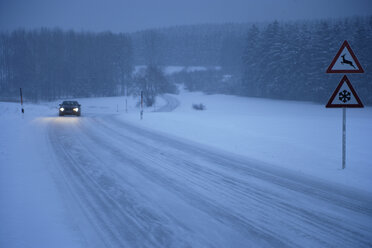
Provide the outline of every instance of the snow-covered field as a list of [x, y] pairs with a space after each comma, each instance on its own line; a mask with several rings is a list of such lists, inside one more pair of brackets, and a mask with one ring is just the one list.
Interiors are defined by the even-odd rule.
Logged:
[[[168, 133], [190, 140], [201, 143], [277, 166], [345, 185], [372, 192], [372, 108], [352, 109], [347, 109], [347, 139], [346, 170], [342, 170], [342, 109], [327, 109], [322, 105], [308, 102], [282, 101], [221, 95], [206, 95], [202, 93], [190, 93], [184, 92], [179, 96], [173, 96], [179, 100], [180, 104], [173, 112], [153, 113], [147, 113], [143, 121], [139, 121], [137, 113], [119, 116], [123, 120], [129, 120], [135, 125]], [[207, 111], [196, 111], [192, 109], [192, 104], [200, 104], [206, 105]]]
[[[82, 106], [82, 117], [57, 117], [57, 103], [25, 104], [25, 116], [21, 116], [19, 103], [0, 103], [0, 247], [327, 247], [372, 247], [372, 154], [369, 142], [372, 138], [372, 108], [347, 110], [347, 162], [345, 170], [341, 170], [341, 109], [328, 109], [319, 104], [191, 93], [182, 91], [180, 95], [168, 95], [158, 99], [156, 106], [145, 110], [143, 121], [139, 119], [138, 99], [128, 98], [128, 113], [125, 112], [125, 101], [124, 97], [79, 99]], [[204, 103], [206, 111], [197, 111], [191, 108], [193, 103]]]
[[[218, 66], [205, 67], [203, 66], [164, 66], [162, 69], [165, 75], [170, 75], [181, 72], [181, 71], [190, 72], [200, 71], [213, 70], [219, 70], [222, 68]], [[146, 65], [136, 65], [134, 69], [134, 74], [136, 74], [147, 67]]]

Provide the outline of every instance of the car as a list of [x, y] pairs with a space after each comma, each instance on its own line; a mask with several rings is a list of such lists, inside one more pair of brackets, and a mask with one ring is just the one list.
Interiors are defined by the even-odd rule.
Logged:
[[59, 116], [69, 115], [73, 115], [80, 116], [81, 114], [81, 105], [76, 101], [63, 101], [62, 104], [59, 104]]

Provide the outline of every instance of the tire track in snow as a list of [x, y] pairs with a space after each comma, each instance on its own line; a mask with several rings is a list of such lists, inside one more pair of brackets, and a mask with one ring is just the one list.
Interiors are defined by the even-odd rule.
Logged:
[[[362, 247], [371, 247], [370, 225], [360, 224], [349, 219], [340, 225], [342, 218], [329, 212], [286, 201], [302, 197], [304, 202], [313, 201], [335, 209], [343, 215], [348, 214], [371, 221], [371, 203], [357, 194], [352, 196], [350, 192], [338, 195], [339, 189], [331, 189], [326, 185], [319, 185], [308, 179], [304, 181], [282, 172], [268, 171], [247, 161], [189, 144], [122, 123], [114, 118], [106, 116], [106, 120], [86, 118], [77, 126], [73, 126], [74, 131], [68, 130], [62, 132], [52, 128], [51, 138], [56, 150], [63, 150], [60, 160], [67, 164], [71, 174], [76, 166], [81, 170], [73, 172], [77, 189], [81, 187], [80, 193], [90, 195], [93, 199], [84, 203], [95, 221], [106, 227], [101, 231], [108, 240], [114, 240], [112, 247], [119, 247], [123, 244], [135, 244], [141, 247], [171, 246], [176, 247], [196, 246], [187, 243], [191, 240], [179, 238], [179, 233], [199, 240], [199, 247], [208, 246], [223, 247], [221, 243], [205, 240], [198, 236], [187, 221], [167, 213], [167, 204], [159, 204], [160, 210], [146, 207], [138, 198], [132, 197], [120, 201], [120, 197], [127, 188], [139, 186], [133, 183], [114, 184], [117, 180], [128, 181], [127, 173], [129, 169], [123, 170], [119, 167], [110, 167], [110, 163], [117, 163], [129, 168], [135, 175], [139, 175], [159, 190], [166, 190], [194, 208], [193, 213], [200, 211], [214, 220], [216, 225], [223, 225], [239, 233], [242, 240], [248, 242], [251, 237], [257, 246], [286, 247], [336, 246], [343, 247], [355, 246]], [[129, 225], [133, 232], [142, 234], [132, 237], [130, 233], [123, 237], [115, 230], [129, 226], [121, 220], [128, 218], [137, 225]], [[142, 219], [141, 214], [134, 210], [137, 204], [153, 218]], [[163, 234], [161, 242], [156, 239], [156, 232], [152, 227], [157, 225]], [[107, 214], [103, 211], [113, 206], [118, 215]], [[110, 162], [100, 160], [100, 155], [111, 156]], [[169, 226], [180, 228], [180, 232], [173, 232]], [[144, 197], [149, 197], [148, 193], [137, 190]], [[63, 134], [68, 140], [59, 140]], [[297, 232], [302, 238], [293, 237]], [[309, 244], [302, 243], [307, 237]], [[76, 148], [79, 152], [74, 153], [72, 148]], [[281, 224], [280, 217], [286, 218]], [[95, 155], [88, 153], [94, 149]], [[84, 178], [87, 173], [90, 181]], [[108, 200], [109, 204], [99, 198]], [[137, 157], [140, 151], [142, 157]], [[277, 225], [270, 228], [273, 223]], [[126, 204], [133, 206], [128, 208]]]
[[[350, 228], [347, 223], [342, 225], [338, 223], [346, 222], [341, 218], [331, 217], [321, 211], [313, 213], [311, 209], [302, 209], [282, 201], [274, 202], [265, 201], [264, 204], [276, 204], [280, 210], [286, 210], [286, 214], [292, 214], [298, 217], [304, 222], [321, 232], [314, 232], [313, 239], [323, 235], [324, 239], [330, 239], [330, 236], [334, 236], [335, 239], [328, 246], [337, 243], [341, 246], [345, 246], [345, 244], [354, 244], [359, 242], [358, 246], [365, 246], [367, 247], [371, 245], [371, 235], [363, 228], [371, 229], [371, 225], [357, 227], [354, 223], [350, 223]], [[313, 184], [318, 182], [312, 182], [307, 179], [304, 183], [300, 180], [304, 178], [299, 177], [296, 182], [295, 178], [282, 178], [274, 174], [264, 174], [263, 179], [287, 188], [291, 190], [298, 191], [302, 194], [317, 198], [321, 200], [321, 204], [327, 203], [334, 208], [338, 207], [343, 211], [354, 212], [371, 219], [371, 201], [367, 198], [360, 198], [361, 196], [355, 192], [348, 192], [340, 194], [341, 191], [336, 188], [332, 188], [331, 184], [327, 190], [327, 185], [321, 185]], [[221, 156], [212, 152], [213, 162], [223, 167], [229, 166], [232, 167], [241, 166], [242, 168], [247, 165], [240, 161], [234, 165], [237, 162], [230, 158]], [[248, 175], [263, 177], [256, 171], [252, 172]], [[176, 144], [169, 140], [162, 145], [171, 144], [172, 148]], [[146, 147], [146, 139], [140, 146]], [[128, 125], [121, 123], [127, 130]], [[210, 151], [205, 151], [203, 156]], [[246, 172], [250, 168], [244, 168]], [[195, 149], [195, 147], [190, 146], [189, 148]], [[167, 158], [171, 155], [167, 153]], [[288, 177], [288, 175], [283, 174], [283, 176]], [[240, 184], [239, 188], [244, 188]], [[142, 129], [141, 132], [147, 132]], [[231, 179], [237, 181], [237, 178]], [[120, 136], [120, 133], [115, 134]], [[267, 195], [268, 192], [263, 192]], [[158, 141], [160, 139], [153, 139]]]
[[[145, 145], [154, 141], [153, 146], [160, 144], [165, 147], [181, 151], [185, 151], [189, 154], [191, 153], [218, 164], [222, 167], [229, 169], [231, 165], [237, 170], [248, 175], [258, 177], [265, 181], [269, 181], [283, 187], [305, 194], [310, 194], [314, 197], [328, 201], [332, 201], [337, 205], [341, 205], [352, 210], [364, 213], [368, 215], [372, 215], [372, 200], [367, 193], [357, 191], [323, 181], [306, 177], [290, 171], [289, 170], [272, 167], [257, 161], [250, 161], [237, 155], [232, 155], [216, 149], [186, 141], [182, 141], [159, 133], [146, 130], [121, 121], [112, 116], [106, 116], [110, 121], [101, 121], [102, 124], [110, 124], [116, 126], [111, 130], [120, 130], [126, 133], [136, 134], [138, 137], [132, 141], [140, 142]], [[255, 165], [254, 162], [259, 163], [259, 165]], [[99, 118], [94, 119], [99, 120]]]
[[[210, 216], [210, 218], [215, 219], [238, 232], [244, 237], [254, 240], [259, 243], [265, 243], [265, 246], [269, 245], [273, 247], [279, 247], [290, 246], [291, 241], [284, 238], [278, 238], [268, 229], [264, 227], [256, 226], [248, 220], [238, 215], [233, 214], [230, 210], [218, 205], [211, 199], [204, 195], [199, 194], [199, 193], [186, 185], [189, 183], [199, 188], [203, 188], [203, 184], [196, 183], [191, 178], [196, 177], [203, 182], [203, 178], [195, 173], [188, 175], [188, 170], [196, 171], [198, 169], [188, 167], [187, 171], [173, 170], [167, 173], [164, 169], [163, 173], [154, 168], [161, 168], [165, 164], [170, 165], [165, 169], [170, 169], [174, 165], [182, 161], [178, 159], [171, 161], [167, 158], [160, 159], [155, 154], [162, 154], [153, 147], [147, 147], [143, 143], [137, 144], [135, 140], [131, 140], [130, 137], [124, 137], [127, 143], [130, 139], [130, 147], [126, 147], [127, 151], [125, 154], [116, 146], [112, 146], [110, 141], [100, 139], [104, 134], [96, 135], [88, 132], [87, 136], [92, 139], [94, 143], [99, 144], [106, 150], [113, 151], [112, 155], [117, 156], [120, 161], [126, 161], [126, 164], [132, 164], [134, 168], [148, 180], [154, 182], [158, 187], [167, 188], [175, 194], [181, 196], [189, 204]], [[186, 182], [178, 181], [166, 176], [168, 174], [176, 175], [185, 180]], [[143, 155], [139, 158], [132, 155], [138, 153], [139, 149]], [[186, 161], [187, 162], [179, 165], [191, 165], [191, 162]], [[115, 134], [111, 133], [114, 137], [118, 137], [118, 133]], [[105, 132], [105, 138], [111, 135]], [[94, 124], [95, 128], [98, 125]]]
[[[52, 128], [50, 132], [51, 143], [61, 161], [60, 168], [73, 192], [80, 205], [90, 221], [94, 226], [97, 232], [107, 247], [167, 247], [167, 245], [150, 238], [154, 237], [147, 235], [146, 228], [140, 225], [139, 219], [133, 219], [136, 215], [132, 216], [126, 212], [129, 208], [120, 204], [110, 193], [108, 184], [112, 178], [104, 178], [107, 176], [100, 171], [96, 171], [90, 166], [97, 164], [97, 157], [91, 155], [91, 153], [78, 140], [77, 129], [76, 125], [69, 125], [66, 127], [62, 125], [58, 125], [58, 129]], [[130, 203], [130, 200], [126, 200], [125, 203]]]

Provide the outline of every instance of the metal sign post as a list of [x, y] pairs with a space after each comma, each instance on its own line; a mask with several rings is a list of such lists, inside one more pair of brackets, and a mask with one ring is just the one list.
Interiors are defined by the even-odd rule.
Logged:
[[343, 117], [342, 134], [342, 169], [345, 169], [346, 163], [346, 109], [344, 106], [343, 111]]
[[329, 100], [325, 108], [343, 108], [342, 129], [342, 169], [345, 169], [346, 165], [346, 108], [362, 108], [364, 107], [359, 97], [351, 84], [349, 80], [345, 75], [342, 79]]
[[[343, 113], [342, 126], [342, 169], [345, 169], [346, 165], [346, 108], [362, 108], [364, 107], [360, 99], [357, 94], [346, 75], [344, 75], [339, 84], [336, 88], [329, 100], [325, 108], [342, 108]], [[351, 48], [348, 42], [345, 40], [341, 47], [332, 61], [327, 70], [326, 73], [365, 73], [357, 58]]]

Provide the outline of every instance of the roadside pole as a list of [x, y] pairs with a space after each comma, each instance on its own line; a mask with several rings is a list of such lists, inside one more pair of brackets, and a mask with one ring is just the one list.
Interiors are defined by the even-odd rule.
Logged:
[[24, 113], [23, 103], [22, 88], [20, 88], [20, 94], [21, 104], [21, 108], [22, 118]]
[[345, 169], [346, 161], [346, 109], [347, 108], [343, 107], [343, 118], [342, 135], [342, 169]]
[[128, 113], [127, 104], [127, 86], [125, 86], [125, 112]]
[[142, 121], [143, 117], [143, 91], [141, 91], [141, 96], [140, 109], [141, 107], [140, 114], [140, 118]]

